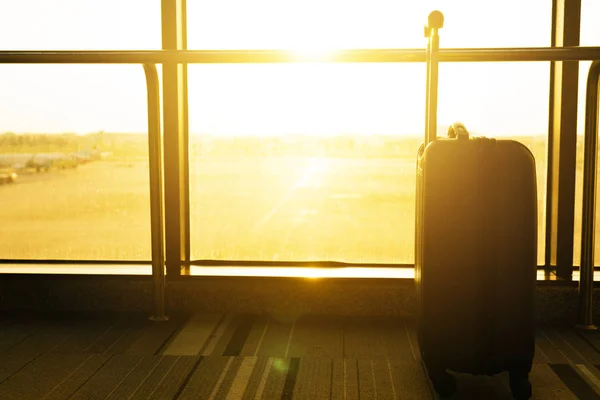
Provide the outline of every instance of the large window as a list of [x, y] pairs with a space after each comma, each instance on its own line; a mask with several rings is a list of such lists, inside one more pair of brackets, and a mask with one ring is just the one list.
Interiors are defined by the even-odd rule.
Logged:
[[[423, 135], [425, 64], [304, 64], [288, 65], [189, 65], [191, 259], [282, 260], [323, 260], [388, 263], [413, 263], [415, 156]], [[0, 216], [5, 227], [0, 232], [0, 258], [118, 259], [125, 260], [150, 259], [150, 240], [145, 88], [141, 66], [0, 65], [0, 133], [0, 150], [3, 174], [17, 169], [17, 184], [0, 186]], [[441, 33], [441, 47], [484, 47], [546, 46], [550, 45], [551, 2], [510, 0], [486, 5], [477, 0], [408, 2], [382, 0], [353, 2], [205, 1], [187, 0], [188, 47], [192, 49], [255, 49], [284, 48], [310, 51], [337, 48], [424, 48], [423, 25], [430, 10], [438, 8], [447, 16]], [[458, 119], [475, 134], [521, 140], [531, 148], [538, 164], [540, 263], [544, 245], [548, 78], [548, 63], [486, 63], [478, 64], [443, 64], [440, 69], [439, 132]], [[160, 0], [136, 0], [101, 2], [29, 0], [0, 6], [0, 49], [160, 49]], [[70, 169], [65, 166], [79, 154], [102, 159]], [[40, 160], [48, 160], [49, 172]]]
[[[335, 261], [389, 263], [413, 263], [414, 238], [415, 157], [423, 136], [425, 64], [301, 64], [297, 65], [193, 65], [189, 67], [191, 247], [192, 259]], [[477, 1], [447, 2], [308, 2], [284, 3], [272, 1], [245, 2], [239, 1], [188, 1], [188, 44], [191, 49], [254, 49], [283, 48], [304, 50], [338, 48], [424, 48], [423, 25], [430, 10], [438, 8], [446, 15], [446, 23], [440, 34], [442, 47], [550, 46], [551, 6], [547, 1], [482, 3]], [[456, 119], [464, 122], [474, 134], [518, 139], [530, 147], [536, 158], [538, 169], [539, 223], [539, 262], [543, 263], [544, 241], [549, 63], [500, 63], [464, 64], [441, 65], [439, 119], [441, 135]]]
[[[16, 174], [16, 181], [11, 184], [0, 184], [0, 258], [17, 259], [146, 260], [150, 259], [150, 244], [146, 86], [142, 67], [137, 65], [0, 65], [0, 176], [3, 181]], [[60, 1], [26, 0], [0, 3], [0, 48], [17, 50], [160, 49], [160, 1]], [[138, 18], [142, 9], [145, 18]]]

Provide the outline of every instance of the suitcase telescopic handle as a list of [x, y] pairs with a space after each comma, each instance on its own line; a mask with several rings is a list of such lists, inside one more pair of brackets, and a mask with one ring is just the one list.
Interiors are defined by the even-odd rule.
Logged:
[[444, 22], [444, 18], [443, 13], [437, 10], [433, 10], [428, 16], [428, 27], [432, 29], [439, 29], [443, 27]]
[[443, 27], [444, 17], [440, 11], [435, 10], [429, 14], [427, 24], [424, 29], [424, 36], [428, 39], [426, 53], [426, 107], [425, 112], [426, 116], [425, 131], [425, 142], [426, 144], [436, 139], [437, 133], [437, 111], [438, 89], [438, 64], [439, 42], [438, 30]]
[[451, 125], [450, 126], [448, 130], [448, 138], [465, 139], [469, 139], [469, 133], [463, 123], [457, 122], [456, 122]]

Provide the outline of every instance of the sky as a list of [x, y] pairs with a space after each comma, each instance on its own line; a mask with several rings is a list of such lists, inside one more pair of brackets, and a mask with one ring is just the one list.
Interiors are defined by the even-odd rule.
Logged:
[[[521, 47], [550, 45], [551, 0], [452, 0], [252, 0], [188, 0], [188, 48], [193, 49], [265, 49], [424, 48], [423, 26], [430, 11], [437, 8], [445, 14], [445, 26], [440, 32], [441, 47]], [[191, 133], [270, 135], [296, 133], [320, 135], [343, 134], [421, 134], [424, 124], [425, 64], [318, 64], [237, 65], [189, 65], [189, 101], [190, 129]], [[147, 127], [145, 81], [142, 67], [138, 65], [0, 65], [0, 132], [145, 132]], [[111, 50], [160, 49], [160, 0], [0, 0], [0, 50]], [[461, 121], [471, 130], [488, 135], [545, 134], [547, 130], [549, 63], [510, 63], [446, 64], [440, 65], [439, 125]], [[600, 45], [600, 25], [593, 23], [600, 14], [600, 1], [582, 0], [582, 46]], [[580, 65], [580, 115], [578, 131], [583, 132], [583, 92], [589, 61]]]

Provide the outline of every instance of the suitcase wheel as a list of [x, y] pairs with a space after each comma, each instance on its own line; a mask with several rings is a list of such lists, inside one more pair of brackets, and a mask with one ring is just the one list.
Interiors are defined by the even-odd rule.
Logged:
[[510, 372], [509, 377], [509, 384], [511, 392], [514, 398], [518, 400], [526, 400], [531, 398], [532, 394], [532, 387], [527, 374], [526, 375]]
[[438, 395], [443, 398], [450, 397], [457, 391], [457, 383], [455, 378], [445, 370], [435, 368], [437, 369], [428, 369], [428, 374], [433, 386], [433, 388]]

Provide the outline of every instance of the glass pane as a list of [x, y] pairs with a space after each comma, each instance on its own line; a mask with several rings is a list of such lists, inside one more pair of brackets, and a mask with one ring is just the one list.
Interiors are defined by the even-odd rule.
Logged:
[[581, 27], [580, 42], [581, 46], [600, 46], [600, 29], [597, 23], [597, 17], [600, 12], [600, 3], [595, 0], [581, 0]]
[[[584, 147], [585, 115], [585, 110], [586, 82], [589, 69], [591, 62], [587, 61], [579, 62], [578, 108], [577, 133], [576, 173], [574, 228], [573, 263], [576, 267], [580, 265], [581, 255], [581, 240], [582, 218], [583, 184], [583, 169]], [[598, 241], [595, 248], [598, 249]], [[597, 255], [594, 256], [597, 260]]]
[[419, 65], [312, 64], [308, 65], [272, 65], [190, 66], [190, 108], [191, 152], [190, 161], [192, 258], [280, 260], [331, 260], [355, 262], [411, 262], [414, 231], [414, 156], [421, 140], [424, 94], [420, 89], [425, 73]]
[[[190, 119], [191, 251], [193, 259], [280, 260], [322, 260], [383, 263], [413, 263], [414, 236], [415, 157], [422, 138], [424, 119], [424, 70], [422, 65], [360, 64], [305, 64], [301, 65], [218, 65], [190, 66]], [[442, 64], [440, 71], [440, 98], [439, 117], [440, 133], [445, 135], [448, 125], [456, 120], [463, 121], [473, 134], [515, 138], [529, 146], [536, 157], [538, 170], [540, 263], [543, 259], [546, 171], [546, 136], [549, 66], [545, 63], [517, 64], [463, 64]]]
[[415, 1], [367, 0], [349, 2], [340, 0], [335, 1], [307, 0], [297, 1], [259, 0], [252, 1], [238, 0], [187, 0], [188, 44], [190, 49], [264, 49], [385, 48], [420, 48], [424, 47], [423, 26], [430, 11], [438, 9], [444, 13], [446, 22], [441, 34], [443, 47], [487, 47], [544, 46], [550, 45], [551, 2], [547, 0], [508, 0], [500, 2], [483, 2], [479, 0], [458, 0], [450, 2], [438, 0]]
[[[579, 62], [578, 113], [577, 130], [576, 181], [575, 204], [574, 239], [574, 250], [573, 261], [574, 265], [579, 266], [581, 258], [581, 242], [583, 179], [584, 134], [585, 129], [586, 85], [589, 69], [591, 65], [590, 61]], [[600, 12], [600, 3], [593, 0], [582, 0], [580, 45], [585, 46], [600, 46], [600, 29], [598, 26], [596, 17]], [[600, 241], [598, 240], [600, 221], [597, 217], [596, 220], [595, 264], [599, 266]], [[600, 210], [597, 204], [597, 210]]]
[[141, 133], [147, 131], [146, 93], [144, 73], [141, 66], [49, 65], [0, 65], [0, 85], [4, 94], [0, 98], [0, 127], [4, 134], [0, 134], [0, 176], [4, 178], [16, 173], [14, 184], [0, 184], [0, 258], [17, 259], [150, 260], [150, 244], [147, 134]]
[[[150, 244], [146, 88], [143, 67], [134, 65], [0, 65], [0, 177], [4, 182], [16, 173], [14, 184], [0, 184], [0, 259], [150, 260]], [[160, 0], [109, 0], [100, 2], [75, 0], [0, 2], [0, 48], [6, 50], [56, 50], [161, 49], [160, 15]]]
[[102, 1], [84, 0], [22, 0], [14, 2], [0, 2], [0, 49], [7, 50], [110, 50], [161, 49], [161, 33], [160, 0], [106, 0]]

